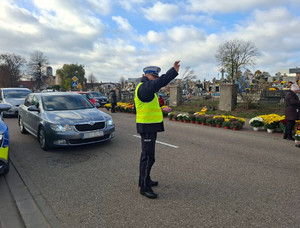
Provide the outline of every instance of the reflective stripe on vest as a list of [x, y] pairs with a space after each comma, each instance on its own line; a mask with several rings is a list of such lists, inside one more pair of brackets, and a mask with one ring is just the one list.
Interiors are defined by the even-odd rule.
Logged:
[[136, 113], [136, 122], [139, 123], [159, 123], [163, 121], [163, 116], [161, 108], [160, 109], [158, 98], [156, 94], [154, 94], [154, 98], [152, 101], [148, 102], [142, 102], [138, 97], [138, 91], [139, 87], [144, 83], [139, 83], [135, 91], [135, 96], [134, 101], [135, 99]]

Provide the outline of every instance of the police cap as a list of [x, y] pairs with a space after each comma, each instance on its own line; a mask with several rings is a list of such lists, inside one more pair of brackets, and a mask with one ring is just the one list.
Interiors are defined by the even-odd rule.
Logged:
[[153, 75], [157, 77], [159, 77], [159, 73], [161, 70], [159, 67], [155, 66], [147, 66], [149, 67], [145, 67], [143, 70], [144, 74], [149, 74]]

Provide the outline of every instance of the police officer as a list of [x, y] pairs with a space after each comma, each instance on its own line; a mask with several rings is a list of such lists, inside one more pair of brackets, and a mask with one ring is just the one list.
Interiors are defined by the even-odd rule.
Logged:
[[175, 61], [173, 66], [166, 74], [159, 76], [160, 68], [156, 66], [148, 66], [143, 69], [144, 74], [141, 81], [137, 86], [135, 92], [136, 120], [137, 131], [141, 136], [142, 151], [140, 161], [140, 167], [139, 180], [140, 194], [141, 194], [151, 199], [157, 198], [157, 194], [151, 188], [158, 185], [158, 182], [151, 180], [150, 175], [151, 169], [155, 161], [155, 144], [157, 136], [157, 132], [161, 132], [164, 131], [163, 116], [156, 93], [161, 88], [165, 86], [178, 75], [179, 68], [180, 68], [179, 61]]

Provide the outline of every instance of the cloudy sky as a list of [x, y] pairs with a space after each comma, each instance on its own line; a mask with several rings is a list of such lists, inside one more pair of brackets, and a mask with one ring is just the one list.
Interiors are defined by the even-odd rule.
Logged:
[[122, 76], [126, 78], [141, 77], [143, 67], [150, 65], [160, 66], [163, 73], [170, 68], [175, 60], [181, 60], [181, 74], [186, 67], [191, 67], [200, 80], [220, 77], [215, 57], [218, 46], [228, 40], [237, 39], [252, 41], [261, 53], [254, 68], [249, 68], [253, 72], [257, 70], [266, 71], [273, 75], [280, 69], [286, 69], [300, 66], [300, 0], [163, 0], [159, 1], [149, 0], [0, 0], [0, 53], [15, 53], [29, 60], [30, 54], [37, 50], [43, 52], [48, 58], [54, 72], [65, 64], [81, 64], [85, 66], [86, 77], [92, 73], [96, 76], [98, 81], [106, 81], [118, 82]]

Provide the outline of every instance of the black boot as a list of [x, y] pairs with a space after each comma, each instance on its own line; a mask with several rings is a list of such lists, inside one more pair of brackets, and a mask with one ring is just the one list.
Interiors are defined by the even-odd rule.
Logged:
[[155, 194], [151, 188], [147, 190], [144, 190], [140, 189], [140, 194], [150, 199], [153, 199], [157, 198], [158, 195], [156, 193]]
[[[150, 180], [150, 185], [151, 187], [156, 186], [158, 186], [158, 181], [154, 181]], [[140, 181], [139, 180], [138, 186], [141, 187]]]

